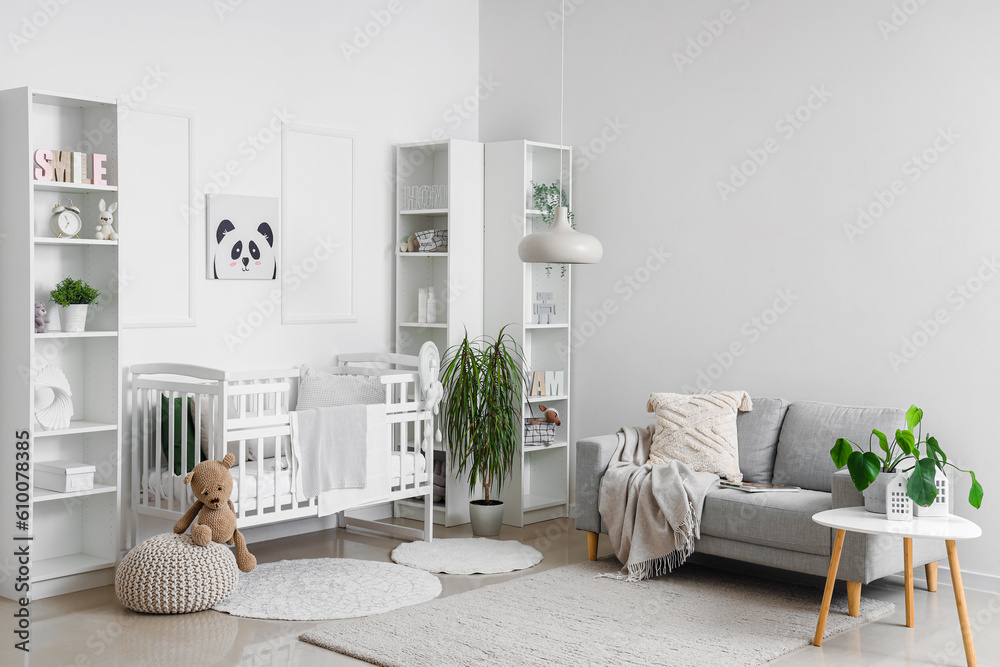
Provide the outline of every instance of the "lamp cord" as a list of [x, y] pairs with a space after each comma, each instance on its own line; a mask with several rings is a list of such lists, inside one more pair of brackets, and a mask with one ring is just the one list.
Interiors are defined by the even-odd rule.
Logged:
[[564, 169], [563, 162], [564, 96], [564, 72], [565, 50], [565, 0], [561, 0], [561, 26], [560, 49], [560, 99], [559, 140], [560, 161], [559, 182], [559, 198], [558, 205], [563, 206], [563, 173]]

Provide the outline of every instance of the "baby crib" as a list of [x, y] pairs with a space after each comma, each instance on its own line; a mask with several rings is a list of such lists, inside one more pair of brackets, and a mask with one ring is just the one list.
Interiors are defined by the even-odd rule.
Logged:
[[[183, 484], [184, 473], [203, 460], [221, 460], [229, 450], [238, 461], [230, 470], [233, 477], [233, 500], [239, 529], [321, 515], [317, 497], [303, 499], [297, 489], [295, 457], [291, 455], [289, 410], [300, 377], [297, 368], [271, 371], [235, 371], [172, 363], [151, 363], [130, 366], [132, 389], [131, 423], [132, 458], [131, 469], [133, 525], [130, 543], [138, 533], [138, 518], [143, 515], [177, 521], [194, 501], [189, 485]], [[408, 539], [432, 540], [433, 447], [431, 439], [433, 414], [419, 394], [416, 356], [363, 353], [339, 355], [336, 368], [320, 369], [327, 372], [377, 378], [386, 391], [384, 405], [368, 406], [367, 461], [367, 487], [331, 492], [341, 526], [372, 530]], [[349, 517], [345, 510], [423, 496], [425, 508], [423, 529]], [[330, 501], [324, 496], [328, 512]]]

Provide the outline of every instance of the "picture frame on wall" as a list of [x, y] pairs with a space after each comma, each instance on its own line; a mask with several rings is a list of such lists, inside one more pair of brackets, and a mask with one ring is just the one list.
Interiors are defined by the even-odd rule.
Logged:
[[207, 278], [218, 280], [277, 280], [278, 268], [280, 227], [279, 223], [280, 209], [280, 198], [242, 195], [217, 194], [207, 196]]

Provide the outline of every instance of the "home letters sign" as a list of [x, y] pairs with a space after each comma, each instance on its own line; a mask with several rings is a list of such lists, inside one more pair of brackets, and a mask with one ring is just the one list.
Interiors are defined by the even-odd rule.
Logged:
[[90, 154], [88, 159], [88, 153], [40, 149], [34, 152], [34, 179], [40, 181], [51, 181], [82, 184], [107, 185], [105, 178], [106, 170], [105, 163], [107, 156], [103, 154]]

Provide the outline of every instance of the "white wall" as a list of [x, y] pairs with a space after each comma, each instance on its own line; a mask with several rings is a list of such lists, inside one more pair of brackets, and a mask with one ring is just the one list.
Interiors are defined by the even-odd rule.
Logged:
[[[448, 136], [473, 140], [478, 135], [477, 112], [458, 114], [452, 108], [476, 92], [478, 77], [478, 4], [459, 0], [411, 0], [258, 2], [183, 0], [151, 4], [116, 0], [47, 3], [59, 10], [47, 18], [34, 0], [8, 0], [0, 9], [3, 42], [0, 46], [0, 89], [29, 85], [61, 92], [119, 98], [142, 98], [143, 104], [192, 111], [195, 122], [193, 184], [199, 194], [231, 160], [241, 168], [224, 193], [280, 196], [280, 142], [276, 139], [252, 156], [245, 140], [265, 128], [279, 109], [293, 116], [296, 123], [355, 131], [358, 135], [356, 277], [358, 284], [357, 324], [281, 325], [279, 314], [268, 318], [246, 341], [230, 349], [224, 339], [277, 284], [270, 282], [206, 281], [205, 276], [205, 216], [192, 218], [193, 257], [190, 277], [195, 281], [194, 328], [127, 329], [123, 337], [123, 364], [162, 360], [238, 368], [266, 368], [305, 363], [329, 363], [337, 353], [387, 349], [391, 346], [393, 213], [394, 201], [391, 180], [395, 142], [424, 140], [441, 130]], [[143, 225], [141, 213], [133, 208], [120, 224], [125, 254], [129, 237], [167, 234], [171, 231]], [[176, 257], [149, 257], [145, 269], [155, 275], [175, 276]], [[367, 29], [376, 35], [367, 46], [355, 31]], [[345, 54], [341, 44], [361, 44], [360, 52]], [[125, 117], [120, 133], [130, 131]]]
[[[1000, 4], [989, 2], [936, 3], [896, 0], [833, 2], [792, 0], [687, 2], [566, 0], [573, 11], [566, 21], [566, 142], [575, 146], [574, 199], [577, 226], [601, 238], [606, 254], [600, 265], [576, 268], [574, 408], [574, 437], [614, 432], [621, 425], [650, 423], [643, 411], [648, 393], [698, 387], [699, 373], [713, 374], [701, 386], [839, 403], [923, 407], [926, 424], [955, 460], [978, 471], [987, 493], [982, 511], [959, 503], [959, 512], [983, 525], [985, 537], [961, 547], [963, 570], [1000, 576], [1000, 527], [995, 500], [1000, 492], [1000, 451], [992, 417], [996, 413], [1000, 279], [979, 283], [977, 273], [996, 275], [1000, 125]], [[506, 83], [480, 110], [480, 140], [558, 139], [558, 21], [552, 29], [546, 13], [559, 10], [557, 0], [482, 0], [480, 68]], [[899, 193], [886, 213], [850, 242], [844, 228], [897, 179]], [[765, 145], [775, 152], [724, 202], [716, 183]], [[827, 91], [798, 129], [776, 122], [809, 101], [814, 89]], [[680, 69], [672, 55], [687, 48], [689, 37], [708, 45]], [[769, 311], [782, 290], [792, 293], [792, 305], [779, 314]], [[920, 327], [940, 310], [944, 322], [925, 338]], [[922, 172], [911, 160], [924, 150], [937, 161]], [[658, 271], [649, 247], [672, 254]], [[903, 338], [923, 344], [905, 359]], [[979, 291], [969, 300], [955, 290], [966, 283]], [[592, 146], [593, 161], [580, 161], [582, 146]], [[734, 342], [742, 346], [738, 357], [726, 356]], [[937, 142], [936, 137], [950, 129], [956, 138]], [[963, 498], [970, 486], [966, 476], [958, 486]], [[894, 369], [889, 353], [902, 357]]]

